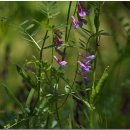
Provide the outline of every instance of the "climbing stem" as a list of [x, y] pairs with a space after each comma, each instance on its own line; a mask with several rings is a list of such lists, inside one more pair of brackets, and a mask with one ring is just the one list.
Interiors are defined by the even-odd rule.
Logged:
[[[100, 2], [96, 2], [96, 6], [94, 11], [95, 15], [94, 19], [95, 31], [96, 36], [95, 39], [95, 46], [94, 44], [95, 48], [94, 52], [95, 56], [94, 65], [93, 76], [92, 91], [91, 96], [93, 93], [94, 90], [95, 92], [95, 87], [96, 75], [96, 71], [97, 57], [97, 52], [99, 44], [100, 36], [98, 35], [100, 24], [100, 10], [101, 4], [100, 6], [101, 3]], [[90, 125], [89, 123], [90, 127], [90, 128], [94, 128], [94, 109], [90, 109], [89, 111], [90, 117]], [[93, 100], [90, 95], [90, 103], [93, 107], [94, 103], [93, 105]]]
[[[47, 38], [48, 32], [48, 28], [46, 31], [42, 45], [39, 56], [39, 61], [40, 65], [39, 63], [38, 76], [37, 89], [38, 95], [36, 101], [31, 111], [31, 113], [32, 115], [35, 108], [39, 101], [40, 97], [41, 81], [41, 75], [42, 63], [42, 59], [43, 57], [42, 56], [44, 48], [45, 43]], [[49, 23], [49, 18], [47, 24], [48, 26]]]
[[[70, 13], [72, 2], [71, 0], [69, 3], [68, 11], [67, 15], [66, 24], [65, 37], [65, 43], [69, 42], [68, 41], [68, 25], [69, 21]], [[66, 46], [64, 49], [64, 55], [66, 51]], [[62, 59], [63, 61], [65, 57], [62, 57]]]

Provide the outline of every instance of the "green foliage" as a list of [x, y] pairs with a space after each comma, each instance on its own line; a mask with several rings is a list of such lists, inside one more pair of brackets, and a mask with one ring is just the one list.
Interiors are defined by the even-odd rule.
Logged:
[[94, 100], [101, 90], [101, 89], [103, 86], [105, 82], [109, 75], [108, 70], [109, 72], [109, 65], [104, 71], [100, 79], [95, 87], [95, 88], [92, 89], [92, 93], [90, 98], [92, 99], [90, 99], [91, 101], [92, 104]]
[[[83, 24], [83, 28], [74, 29], [71, 19], [72, 14], [76, 20], [80, 20], [77, 16], [77, 6], [79, 2], [48, 2], [24, 2], [19, 3], [15, 2], [11, 4], [5, 2], [1, 3], [0, 32], [1, 49], [0, 60], [1, 65], [0, 70], [0, 81], [2, 82], [0, 92], [1, 90], [0, 99], [0, 128], [20, 128], [53, 129], [66, 128], [70, 129], [74, 128], [78, 129], [95, 128], [129, 128], [129, 99], [130, 101], [129, 92], [129, 70], [130, 42], [130, 32], [129, 13], [128, 3], [127, 5], [123, 2], [115, 3], [117, 2], [87, 2], [83, 3], [85, 9], [89, 9], [90, 13], [83, 17], [87, 21], [87, 25]], [[79, 52], [86, 55], [95, 55], [95, 59], [90, 62], [91, 73], [81, 73], [82, 69], [77, 62], [78, 61], [84, 62], [89, 61], [79, 56]], [[62, 31], [62, 38], [56, 39], [64, 42], [64, 44], [57, 46], [55, 43], [56, 30]], [[54, 56], [56, 56], [60, 59], [58, 62], [63, 60], [69, 63], [65, 66], [61, 66], [55, 61]], [[11, 49], [11, 55], [4, 45], [7, 42]], [[13, 106], [6, 98], [5, 92], [14, 103]], [[55, 49], [59, 49], [66, 56], [59, 55]], [[29, 49], [25, 44], [25, 42], [34, 47]], [[85, 82], [84, 77], [88, 76], [89, 82]], [[15, 72], [13, 68], [14, 64], [18, 64]], [[22, 39], [18, 35], [18, 31], [21, 31]], [[19, 30], [12, 30], [17, 26]], [[11, 89], [16, 89], [14, 94]], [[10, 12], [10, 6], [11, 5], [12, 11]], [[111, 66], [105, 68], [107, 65]]]
[[56, 2], [42, 2], [40, 6], [39, 7], [39, 8], [41, 12], [42, 13], [46, 15], [48, 19], [56, 17], [59, 13], [57, 10], [57, 6]]

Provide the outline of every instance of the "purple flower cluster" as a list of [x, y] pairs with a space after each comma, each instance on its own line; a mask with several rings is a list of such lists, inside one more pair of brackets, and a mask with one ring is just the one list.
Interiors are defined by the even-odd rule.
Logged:
[[87, 24], [87, 20], [83, 19], [84, 16], [88, 15], [90, 11], [84, 8], [83, 6], [83, 2], [79, 1], [81, 2], [78, 2], [77, 9], [77, 13], [78, 21], [75, 21], [77, 20], [73, 17], [75, 16], [71, 16], [73, 25], [75, 28], [78, 28], [83, 26], [83, 24]]
[[[61, 31], [57, 29], [56, 31], [55, 29], [53, 40], [55, 47], [56, 52], [62, 57], [66, 56], [64, 55], [66, 54], [59, 49], [57, 48], [63, 45], [64, 43], [65, 42], [61, 41], [62, 36], [62, 32]], [[68, 63], [65, 61], [61, 61], [58, 57], [54, 56], [55, 61], [61, 66], [64, 66]]]
[[54, 34], [53, 41], [56, 47], [58, 47], [62, 45], [63, 44], [65, 43], [62, 41], [61, 42], [62, 36], [62, 32], [58, 29], [56, 30], [55, 30]]
[[64, 66], [68, 63], [66, 61], [62, 61], [58, 58], [57, 58], [55, 55], [54, 58], [59, 65]]
[[91, 70], [91, 66], [90, 62], [94, 59], [95, 59], [95, 55], [91, 55], [87, 56], [83, 54], [78, 54], [87, 61], [83, 62], [79, 61], [78, 62], [80, 66], [81, 67], [79, 71], [79, 76], [80, 74], [83, 78], [83, 79], [87, 85], [89, 83], [89, 79], [86, 77], [86, 73], [90, 72]]

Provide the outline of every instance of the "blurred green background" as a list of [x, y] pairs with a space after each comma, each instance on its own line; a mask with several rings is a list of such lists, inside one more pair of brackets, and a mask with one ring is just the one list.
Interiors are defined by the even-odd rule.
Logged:
[[[104, 2], [101, 14], [100, 21], [100, 30], [104, 30], [110, 34], [110, 36], [102, 36], [98, 52], [98, 56], [97, 81], [102, 74], [105, 67], [109, 65], [110, 67], [110, 76], [102, 90], [97, 102], [96, 106], [98, 113], [95, 114], [95, 119], [99, 120], [100, 125], [95, 128], [130, 128], [130, 70], [130, 32], [130, 2]], [[18, 27], [23, 21], [35, 19], [41, 21], [41, 22], [45, 20], [45, 16], [39, 11], [39, 5], [42, 2], [2, 2], [1, 0], [0, 5], [0, 83], [4, 82], [15, 95], [20, 99], [20, 97], [23, 93], [25, 88], [22, 83], [21, 78], [17, 73], [15, 65], [17, 64], [23, 66], [26, 59], [31, 59], [33, 55], [38, 56], [38, 50], [36, 50], [35, 46], [31, 46], [23, 37], [19, 31]], [[4, 89], [0, 85], [0, 122], [2, 125], [5, 121], [10, 119], [10, 115], [14, 110], [15, 106], [11, 99], [9, 98]], [[77, 53], [78, 50], [74, 48], [69, 48], [67, 51], [67, 57], [66, 59], [70, 65], [67, 69], [66, 67], [67, 75], [70, 79], [73, 79], [73, 75], [75, 72], [75, 68]], [[60, 13], [56, 18], [51, 20], [51, 24], [65, 24], [69, 2], [57, 2], [57, 8]], [[94, 31], [94, 21], [93, 23], [94, 16], [93, 9], [90, 8], [91, 12], [89, 16], [87, 16], [88, 24], [84, 26], [90, 30]], [[81, 34], [73, 29], [72, 28], [70, 36], [70, 40], [74, 40], [78, 42]], [[45, 58], [49, 61], [51, 50], [44, 51]], [[75, 7], [75, 2], [72, 2], [71, 16], [72, 15]], [[46, 44], [50, 45], [53, 38], [50, 38]], [[40, 36], [44, 35], [45, 31], [43, 27], [41, 35]], [[65, 28], [63, 28], [62, 30], [64, 35]], [[39, 39], [37, 35], [36, 39]], [[86, 1], [86, 6], [88, 3]], [[51, 37], [51, 32], [49, 34]]]

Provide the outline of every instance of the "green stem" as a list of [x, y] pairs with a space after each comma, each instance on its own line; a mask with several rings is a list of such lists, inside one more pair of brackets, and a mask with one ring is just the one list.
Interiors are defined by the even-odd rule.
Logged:
[[[71, 88], [72, 88], [75, 82], [77, 75], [78, 63], [77, 65], [74, 79], [71, 86], [69, 85]], [[64, 101], [61, 105], [62, 106], [58, 107], [58, 109], [62, 107], [63, 107], [67, 100], [69, 96], [69, 95], [68, 93]], [[72, 21], [71, 23], [68, 34], [67, 41], [69, 38], [70, 32], [72, 25]], [[74, 12], [74, 16], [76, 12], [76, 10], [77, 4], [76, 3], [75, 11]], [[64, 54], [66, 50], [67, 49], [64, 49]], [[77, 61], [79, 57], [79, 56], [78, 54]], [[64, 60], [63, 58], [62, 60]], [[68, 84], [68, 82], [66, 83]], [[65, 81], [65, 80], [64, 79], [64, 81]]]
[[65, 42], [67, 39], [67, 37], [68, 25], [69, 20], [70, 12], [72, 1], [70, 1], [68, 11], [67, 18], [67, 22], [66, 25], [67, 23], [66, 27], [65, 36]]
[[96, 74], [96, 70], [97, 56], [97, 51], [99, 44], [99, 36], [98, 35], [100, 23], [99, 24], [100, 20], [99, 22], [100, 14], [100, 1], [98, 4], [98, 8], [95, 9], [95, 20], [94, 18], [95, 22], [96, 35], [95, 44], [95, 56], [94, 65], [93, 78], [93, 83], [92, 88], [93, 90], [95, 86]]
[[58, 122], [60, 129], [62, 128], [59, 115], [57, 102], [57, 98], [55, 104], [56, 109], [56, 113], [58, 121]]
[[[75, 83], [75, 82], [77, 75], [78, 67], [78, 63], [77, 64], [75, 74], [74, 81], [73, 79], [72, 88], [73, 86]], [[76, 62], [77, 60], [78, 62], [79, 57], [79, 54], [78, 54]]]
[[52, 57], [51, 64], [53, 64], [53, 58], [54, 52], [54, 48], [52, 46]]
[[[70, 15], [70, 11], [72, 2], [72, 1], [69, 2], [69, 6], [67, 15], [66, 24], [65, 37], [65, 43], [67, 43], [68, 39], [67, 38], [68, 34], [67, 36], [68, 32], [68, 24]], [[64, 49], [64, 55], [66, 51], [66, 46]], [[65, 57], [62, 57], [62, 59], [63, 61]]]
[[5, 129], [11, 129], [21, 123], [26, 121], [28, 119], [23, 119], [19, 121], [8, 127], [5, 127]]
[[[71, 23], [68, 33], [68, 35], [67, 39], [69, 39], [70, 33], [72, 26], [72, 20]], [[77, 2], [76, 4], [73, 16], [75, 15], [77, 6]]]
[[[65, 104], [70, 94], [68, 93], [64, 101], [58, 108], [58, 109], [62, 108]], [[70, 87], [72, 91], [72, 87], [66, 79], [62, 78]]]
[[[36, 101], [33, 108], [32, 107], [31, 114], [32, 114], [35, 108], [38, 103], [40, 98], [40, 94], [41, 82], [41, 71], [42, 67], [40, 63], [38, 73], [38, 83], [37, 81], [38, 95]], [[44, 47], [48, 33], [48, 30], [47, 30], [44, 37], [43, 43], [41, 48], [40, 53], [39, 60], [41, 64], [42, 61], [42, 56]], [[47, 24], [49, 24], [49, 19], [48, 22]]]
[[92, 111], [95, 111], [90, 109], [89, 111], [90, 115], [90, 121], [89, 119], [90, 123], [90, 125], [89, 123], [90, 127], [89, 125], [90, 129], [94, 128], [94, 123], [93, 125], [94, 120], [93, 122], [94, 118], [94, 112]]
[[[56, 113], [58, 122], [60, 129], [62, 128], [60, 119], [58, 110], [57, 97], [57, 88], [55, 86], [55, 99], [56, 97], [55, 105]], [[59, 79], [58, 77], [56, 85], [57, 83], [58, 85]]]
[[[100, 24], [100, 19], [99, 21], [100, 15], [100, 1], [98, 4], [98, 7], [95, 8], [95, 19], [94, 20], [96, 32], [95, 47], [95, 55], [94, 66], [93, 77], [92, 92], [92, 94], [95, 88], [96, 73], [96, 69], [97, 59], [97, 51], [99, 43], [99, 39], [100, 39], [98, 35]], [[90, 118], [90, 125], [89, 123], [90, 127], [90, 128], [94, 128], [94, 110], [92, 109], [89, 110]], [[90, 104], [93, 105], [93, 97], [92, 99], [90, 95]]]

